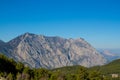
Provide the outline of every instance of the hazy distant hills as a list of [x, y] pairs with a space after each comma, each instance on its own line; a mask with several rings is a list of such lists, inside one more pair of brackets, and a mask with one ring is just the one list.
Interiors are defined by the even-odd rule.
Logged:
[[120, 59], [120, 49], [98, 49], [98, 50], [108, 61], [109, 62], [114, 61], [112, 60]]
[[37, 68], [41, 67], [48, 68], [54, 68], [66, 66], [77, 65], [81, 65], [87, 67], [89, 67], [97, 65], [102, 65], [106, 63], [106, 59], [98, 52], [97, 52], [95, 48], [94, 48], [88, 43], [83, 39], [82, 38], [74, 39], [66, 39], [59, 37], [48, 37], [46, 36], [33, 34], [29, 33], [24, 33], [26, 34], [21, 35], [6, 43], [5, 43], [2, 41], [0, 41], [0, 52], [3, 53], [9, 57], [11, 57], [17, 61], [23, 62], [26, 65]]

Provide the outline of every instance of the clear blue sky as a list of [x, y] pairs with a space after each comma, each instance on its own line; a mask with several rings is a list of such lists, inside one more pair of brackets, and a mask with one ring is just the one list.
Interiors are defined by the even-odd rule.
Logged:
[[66, 38], [76, 38], [81, 37], [83, 38], [90, 43], [96, 48], [120, 48], [120, 0], [0, 0], [0, 39], [6, 41], [8, 41], [19, 35], [24, 33], [27, 32], [38, 34], [42, 34], [48, 36], [60, 36]]

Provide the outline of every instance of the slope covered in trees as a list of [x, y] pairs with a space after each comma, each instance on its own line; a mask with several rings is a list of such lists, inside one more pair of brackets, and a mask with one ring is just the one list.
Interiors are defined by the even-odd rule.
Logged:
[[115, 73], [119, 74], [120, 73], [119, 69], [120, 70], [119, 66], [120, 66], [119, 64], [120, 60], [117, 60], [104, 66], [99, 66], [90, 68], [86, 68], [82, 66], [77, 65], [75, 66], [70, 66], [54, 69], [50, 70], [42, 68], [36, 68], [38, 69], [32, 68], [32, 69], [28, 67], [23, 65], [22, 63], [18, 62], [16, 62], [12, 59], [8, 58], [3, 55], [0, 54], [0, 77], [1, 77], [8, 80], [112, 80], [110, 79], [115, 80], [113, 79], [118, 80], [119, 80], [119, 76], [118, 78], [112, 78], [110, 75], [110, 74]]

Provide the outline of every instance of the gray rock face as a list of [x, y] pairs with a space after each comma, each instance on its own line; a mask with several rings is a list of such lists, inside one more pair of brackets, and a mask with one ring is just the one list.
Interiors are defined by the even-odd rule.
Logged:
[[12, 56], [9, 56], [13, 58], [17, 61], [20, 61], [27, 65], [31, 67], [40, 68], [38, 67], [50, 68], [54, 68], [66, 66], [77, 65], [81, 65], [87, 67], [89, 67], [97, 65], [102, 65], [106, 63], [106, 59], [105, 59], [89, 44], [83, 39], [82, 38], [76, 39], [66, 39], [58, 37], [47, 37], [42, 35], [38, 35], [27, 33], [25, 33], [25, 34], [18, 37], [12, 40], [7, 43], [7, 46], [4, 46], [4, 50], [1, 51], [7, 54], [9, 53]]
[[4, 41], [0, 40], [0, 46], [4, 45], [6, 43]]
[[6, 44], [1, 40], [0, 41], [0, 50], [3, 50], [3, 46]]
[[11, 56], [8, 51], [7, 48], [8, 47], [7, 43], [6, 43], [1, 40], [0, 41], [0, 53], [1, 53], [9, 57], [11, 57]]

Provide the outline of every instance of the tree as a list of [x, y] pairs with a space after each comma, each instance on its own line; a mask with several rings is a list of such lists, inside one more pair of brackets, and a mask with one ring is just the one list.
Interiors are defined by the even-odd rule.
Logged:
[[34, 72], [34, 76], [35, 80], [40, 80], [42, 78], [49, 78], [49, 71], [47, 69], [41, 68], [39, 69], [35, 69]]
[[81, 67], [78, 69], [77, 76], [77, 80], [83, 80], [87, 79], [88, 75], [87, 69], [85, 67]]
[[21, 73], [23, 72], [24, 66], [21, 62], [18, 62], [16, 66], [17, 71]]
[[13, 74], [9, 73], [6, 79], [9, 80], [13, 80]]
[[22, 80], [22, 78], [21, 73], [18, 72], [16, 76], [16, 80]]
[[23, 72], [24, 73], [25, 73], [29, 74], [30, 72], [30, 68], [28, 67], [24, 67]]
[[88, 80], [103, 80], [103, 78], [100, 72], [98, 71], [91, 71], [89, 74], [88, 78], [90, 79]]
[[66, 74], [66, 80], [76, 80], [77, 78], [75, 74]]

